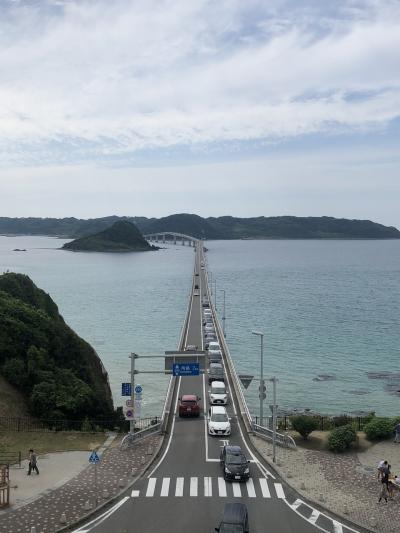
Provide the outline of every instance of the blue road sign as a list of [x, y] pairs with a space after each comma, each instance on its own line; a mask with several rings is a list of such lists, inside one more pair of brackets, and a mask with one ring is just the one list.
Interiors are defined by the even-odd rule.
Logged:
[[173, 375], [176, 376], [195, 376], [199, 375], [199, 363], [174, 363], [173, 366]]
[[100, 459], [96, 451], [94, 450], [93, 450], [89, 458], [89, 462], [95, 464], [96, 464], [100, 462]]
[[121, 395], [124, 396], [131, 396], [131, 383], [129, 382], [127, 383], [121, 383], [122, 387], [122, 390]]
[[136, 387], [135, 385], [135, 393], [138, 394], [142, 393], [143, 389], [141, 385], [137, 385]]

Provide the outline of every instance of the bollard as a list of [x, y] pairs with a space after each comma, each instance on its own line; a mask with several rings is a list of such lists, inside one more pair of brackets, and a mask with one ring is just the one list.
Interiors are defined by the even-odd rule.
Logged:
[[292, 474], [289, 472], [288, 472], [286, 477], [289, 479], [292, 478]]
[[141, 463], [143, 466], [146, 462], [146, 459], [147, 458], [143, 457], [141, 459]]
[[150, 446], [147, 451], [147, 455], [153, 455], [153, 448]]
[[301, 491], [302, 490], [306, 490], [306, 487], [304, 482], [302, 482], [300, 486]]
[[84, 505], [84, 510], [89, 511], [91, 508], [92, 507], [89, 500], [87, 500]]
[[107, 489], [104, 489], [102, 493], [102, 498], [105, 499], [109, 498], [109, 493]]
[[349, 515], [349, 511], [347, 505], [345, 505], [343, 511], [343, 513], [347, 515], [348, 513]]
[[325, 502], [325, 498], [323, 494], [320, 494], [319, 497], [319, 501], [321, 502]]
[[67, 522], [66, 516], [65, 513], [62, 513], [61, 517], [60, 518], [60, 524], [66, 524]]
[[131, 473], [132, 477], [134, 477], [136, 475], [137, 469], [138, 468], [132, 468]]
[[125, 480], [121, 478], [119, 481], [119, 486], [120, 488], [124, 488], [125, 486]]

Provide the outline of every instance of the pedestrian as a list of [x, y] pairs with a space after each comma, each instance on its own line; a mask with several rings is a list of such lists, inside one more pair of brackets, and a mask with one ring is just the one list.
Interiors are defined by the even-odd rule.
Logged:
[[388, 494], [390, 497], [389, 486], [390, 465], [387, 465], [383, 472], [381, 481], [382, 485], [382, 486], [379, 498], [378, 503], [384, 498], [387, 503], [388, 500]]
[[400, 423], [399, 421], [395, 427], [395, 437], [394, 442], [396, 443], [400, 443]]
[[378, 472], [378, 480], [382, 479], [384, 472], [387, 468], [388, 464], [387, 460], [381, 460], [379, 463], [377, 468]]
[[36, 471], [37, 475], [39, 475], [39, 471], [37, 465], [37, 457], [33, 449], [30, 449], [29, 452], [29, 457], [28, 474], [26, 475], [31, 475], [31, 470]]

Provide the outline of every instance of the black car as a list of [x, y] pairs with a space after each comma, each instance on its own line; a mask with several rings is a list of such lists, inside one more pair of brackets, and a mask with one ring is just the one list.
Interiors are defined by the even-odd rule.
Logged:
[[220, 459], [220, 464], [223, 470], [224, 478], [225, 480], [244, 481], [248, 480], [250, 476], [249, 462], [246, 458], [241, 449], [240, 446], [225, 445], [221, 450]]
[[223, 367], [221, 363], [210, 363], [209, 366], [209, 372], [208, 381], [209, 385], [214, 381], [225, 381], [225, 379]]
[[246, 505], [239, 503], [227, 503], [224, 507], [222, 519], [218, 527], [215, 528], [215, 531], [221, 533], [249, 533], [248, 513]]

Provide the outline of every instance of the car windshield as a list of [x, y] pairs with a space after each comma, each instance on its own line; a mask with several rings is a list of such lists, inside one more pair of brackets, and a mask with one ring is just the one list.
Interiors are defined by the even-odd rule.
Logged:
[[211, 373], [218, 374], [223, 374], [223, 369], [220, 367], [213, 367], [211, 368], [210, 369]]
[[222, 533], [244, 533], [244, 530], [242, 526], [238, 524], [229, 524], [221, 523], [220, 525], [219, 532]]
[[212, 414], [211, 417], [211, 421], [214, 422], [227, 422], [228, 420], [228, 416], [224, 413], [219, 413], [217, 414]]
[[225, 394], [225, 389], [221, 387], [222, 388], [214, 388], [213, 390], [213, 394]]
[[246, 464], [247, 462], [246, 458], [244, 455], [240, 454], [228, 454], [226, 458], [226, 463], [229, 464]]

